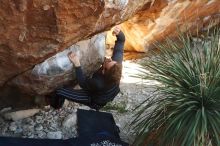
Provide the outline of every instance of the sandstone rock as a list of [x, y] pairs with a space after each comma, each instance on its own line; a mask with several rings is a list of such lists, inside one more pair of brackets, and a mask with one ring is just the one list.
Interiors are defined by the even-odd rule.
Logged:
[[95, 0], [91, 1], [71, 0], [66, 1], [64, 0], [10, 0], [1, 0], [0, 9], [0, 55], [1, 53], [0, 62], [0, 86], [22, 73], [32, 69], [34, 65], [38, 64], [75, 43], [79, 41], [90, 37], [99, 32], [107, 30], [112, 26], [126, 20], [133, 15], [146, 3], [150, 2], [152, 0], [137, 0], [133, 1], [123, 0]]
[[92, 72], [100, 67], [101, 63], [104, 59], [105, 53], [105, 33], [103, 33], [93, 37], [90, 39], [76, 43], [69, 48], [57, 54], [46, 60], [40, 64], [36, 65], [32, 70], [28, 71], [12, 80], [11, 84], [16, 85], [23, 91], [30, 94], [46, 94], [51, 92], [55, 89], [61, 86], [70, 82], [75, 78], [75, 74], [73, 71], [73, 66], [69, 59], [67, 55], [71, 51], [76, 53], [80, 59], [81, 65], [85, 74], [88, 75], [92, 73]]
[[23, 119], [34, 115], [39, 112], [39, 109], [30, 109], [28, 110], [24, 110], [18, 111], [7, 113], [4, 114], [4, 118], [8, 120], [12, 120], [15, 121]]
[[[213, 25], [220, 24], [220, 0], [212, 0], [208, 1], [202, 0], [158, 0], [153, 3], [148, 3], [133, 17], [121, 25], [123, 30], [124, 30], [126, 37], [125, 49], [129, 51], [146, 52], [150, 49], [155, 48], [154, 43], [163, 43], [166, 38], [169, 37], [175, 38], [177, 35], [177, 29], [179, 29], [178, 31], [186, 32], [187, 31], [198, 31], [196, 30], [202, 31], [210, 27], [209, 23], [212, 22], [211, 26]], [[111, 45], [114, 41], [111, 37], [107, 42]]]

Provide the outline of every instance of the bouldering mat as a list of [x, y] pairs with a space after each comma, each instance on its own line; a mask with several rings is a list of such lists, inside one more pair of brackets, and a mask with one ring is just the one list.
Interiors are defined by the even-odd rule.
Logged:
[[76, 138], [72, 138], [65, 140], [59, 139], [36, 139], [26, 138], [4, 137], [0, 137], [0, 146], [104, 146], [108, 145], [121, 146], [128, 146], [128, 144], [120, 140], [119, 133], [118, 127], [117, 127], [113, 118], [112, 114], [103, 112], [89, 110], [85, 110], [79, 109], [77, 112], [77, 119], [78, 117], [77, 124], [78, 128], [77, 129], [78, 133], [78, 137]]

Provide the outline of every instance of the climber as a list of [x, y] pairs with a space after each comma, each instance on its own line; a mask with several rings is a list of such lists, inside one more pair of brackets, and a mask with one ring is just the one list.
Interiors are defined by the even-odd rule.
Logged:
[[65, 98], [75, 102], [84, 104], [93, 108], [97, 110], [104, 106], [108, 102], [113, 100], [115, 96], [119, 93], [120, 89], [119, 90], [119, 85], [122, 72], [123, 51], [125, 39], [124, 33], [121, 31], [120, 26], [115, 26], [113, 30], [112, 34], [116, 36], [117, 40], [116, 39], [115, 45], [113, 49], [113, 54], [111, 58], [105, 58], [105, 59], [101, 67], [95, 72], [91, 78], [86, 78], [83, 73], [80, 62], [78, 56], [74, 53], [72, 52], [68, 54], [68, 57], [75, 67], [75, 70], [76, 78], [79, 84], [82, 89], [78, 90], [77, 90], [70, 88], [61, 88], [56, 90], [52, 99], [50, 97], [50, 105], [56, 109], [62, 107]]

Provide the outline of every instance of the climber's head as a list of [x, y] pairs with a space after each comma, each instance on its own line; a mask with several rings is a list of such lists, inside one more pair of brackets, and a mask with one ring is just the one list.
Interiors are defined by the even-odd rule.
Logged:
[[116, 63], [118, 62], [111, 60], [113, 59], [107, 58], [106, 57], [102, 67], [103, 68], [102, 71], [103, 75], [104, 73], [105, 80], [109, 83], [107, 84], [112, 84], [116, 83], [119, 84], [121, 76], [122, 68], [122, 64]]
[[110, 58], [105, 58], [104, 62], [102, 66], [103, 69], [102, 72], [104, 75], [106, 71], [110, 70], [110, 68], [114, 66], [117, 62], [116, 61], [112, 61], [112, 59]]

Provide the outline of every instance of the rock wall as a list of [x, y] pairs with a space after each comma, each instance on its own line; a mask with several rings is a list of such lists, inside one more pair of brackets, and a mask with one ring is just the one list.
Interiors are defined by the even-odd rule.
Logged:
[[11, 0], [1, 0], [0, 3], [0, 86], [5, 85], [16, 77], [32, 69], [35, 65], [40, 63], [59, 52], [63, 51], [66, 48], [79, 41], [90, 37], [100, 32], [107, 30], [112, 26], [126, 20], [132, 16], [146, 4], [152, 0], [137, 0], [133, 1], [129, 0], [85, 0]]
[[211, 21], [213, 24], [211, 25], [220, 24], [220, 0], [155, 0], [154, 3], [148, 3], [133, 17], [124, 23], [122, 24], [126, 37], [126, 41], [125, 48], [129, 51], [146, 52], [150, 49], [155, 48], [154, 43], [156, 42], [161, 43], [168, 37], [176, 37], [177, 35], [176, 30], [178, 29], [183, 32], [189, 31], [195, 31], [197, 30], [201, 31], [208, 28], [207, 24], [208, 25]]

